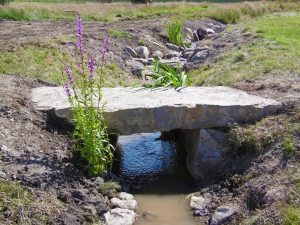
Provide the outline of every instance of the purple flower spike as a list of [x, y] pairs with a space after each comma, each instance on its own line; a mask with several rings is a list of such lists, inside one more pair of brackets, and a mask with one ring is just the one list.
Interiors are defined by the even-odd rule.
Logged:
[[100, 50], [101, 55], [102, 57], [103, 62], [105, 58], [105, 57], [109, 51], [109, 47], [110, 41], [108, 36], [105, 36], [103, 42], [102, 46]]
[[71, 97], [71, 91], [67, 83], [68, 82], [65, 82], [64, 87], [65, 90], [68, 97]]
[[77, 16], [77, 30], [76, 34], [77, 38], [77, 46], [81, 53], [85, 52], [84, 51], [83, 38], [83, 28], [82, 21], [80, 17], [81, 16]]
[[95, 66], [95, 61], [93, 57], [91, 56], [89, 59], [89, 63], [88, 61], [89, 65], [89, 80], [91, 81], [92, 80], [94, 76]]
[[67, 74], [68, 78], [68, 82], [69, 81], [71, 85], [74, 85], [74, 81], [72, 75], [69, 65], [67, 63], [65, 70]]

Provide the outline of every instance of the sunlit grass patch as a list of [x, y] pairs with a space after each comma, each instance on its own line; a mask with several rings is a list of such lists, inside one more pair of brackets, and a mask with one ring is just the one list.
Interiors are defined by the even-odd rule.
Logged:
[[295, 13], [287, 16], [279, 14], [258, 18], [251, 22], [238, 25], [239, 29], [246, 29], [254, 32], [259, 31], [260, 38], [246, 45], [220, 55], [213, 64], [206, 65], [197, 70], [190, 72], [190, 75], [193, 85], [229, 85], [236, 82], [247, 79], [254, 79], [264, 77], [268, 75], [275, 76], [279, 76], [289, 74], [300, 74], [300, 14]]

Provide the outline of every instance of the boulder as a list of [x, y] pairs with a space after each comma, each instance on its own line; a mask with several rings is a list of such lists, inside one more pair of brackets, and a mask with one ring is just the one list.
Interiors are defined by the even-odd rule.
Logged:
[[[276, 101], [248, 94], [246, 92], [228, 87], [219, 86], [215, 87], [189, 87], [176, 90], [173, 88], [158, 88], [154, 89], [140, 88], [126, 88], [122, 87], [114, 88], [102, 88], [102, 100], [105, 104], [104, 111], [104, 118], [109, 129], [112, 133], [126, 135], [145, 132], [166, 131], [177, 129], [189, 129], [212, 128], [224, 127], [232, 125], [236, 123], [253, 122], [262, 118], [267, 115], [274, 114], [281, 108], [281, 104]], [[73, 123], [72, 116], [72, 111], [67, 97], [63, 87], [40, 87], [32, 89], [31, 98], [35, 109], [52, 114], [57, 117], [64, 119], [67, 123]]]
[[218, 225], [223, 223], [228, 220], [231, 216], [235, 215], [238, 211], [234, 208], [230, 206], [221, 206], [217, 208], [212, 217], [210, 221], [210, 225]]
[[198, 28], [197, 31], [197, 33], [199, 40], [203, 40], [206, 36], [208, 34], [207, 29], [202, 28]]
[[132, 196], [131, 194], [124, 192], [120, 192], [118, 196], [120, 199], [125, 200], [134, 200], [133, 194]]
[[142, 76], [142, 72], [144, 68], [144, 65], [142, 63], [135, 60], [127, 60], [126, 63], [127, 66], [131, 68], [131, 72], [135, 75], [138, 76]]
[[147, 59], [149, 57], [150, 53], [148, 48], [144, 46], [140, 46], [134, 49], [137, 54], [137, 57], [143, 58]]
[[190, 202], [190, 208], [193, 209], [198, 209], [196, 210], [204, 209], [207, 205], [208, 204], [211, 202], [211, 199], [207, 199], [201, 196], [192, 196]]
[[206, 50], [207, 51], [194, 51], [194, 53], [186, 60], [189, 62], [194, 63], [198, 63], [202, 62], [206, 60], [209, 54], [210, 53]]
[[134, 58], [136, 58], [138, 56], [135, 50], [132, 48], [128, 46], [124, 48], [124, 53]]
[[183, 138], [188, 154], [187, 159], [187, 167], [191, 174], [195, 180], [202, 180], [208, 177], [213, 178], [212, 174], [219, 175], [216, 169], [221, 167], [224, 163], [225, 166], [227, 154], [230, 148], [226, 143], [226, 133], [221, 131], [217, 129], [200, 129], [198, 130], [185, 130], [183, 133], [184, 137]]
[[137, 207], [137, 203], [136, 200], [132, 199], [125, 199], [113, 198], [110, 200], [113, 207], [117, 207], [118, 208], [134, 210], [135, 211]]
[[104, 214], [104, 218], [105, 222], [106, 225], [130, 225], [134, 224], [136, 215], [135, 215], [134, 211], [126, 209], [115, 208], [108, 212]]

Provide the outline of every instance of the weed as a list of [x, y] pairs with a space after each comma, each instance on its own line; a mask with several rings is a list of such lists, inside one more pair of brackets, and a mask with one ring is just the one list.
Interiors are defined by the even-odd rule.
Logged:
[[183, 23], [178, 19], [174, 19], [173, 21], [168, 23], [166, 27], [167, 31], [167, 37], [169, 42], [173, 44], [178, 46], [182, 46], [184, 45], [183, 38], [181, 33], [182, 31]]
[[119, 38], [122, 38], [130, 40], [132, 37], [130, 33], [114, 28], [109, 28], [109, 30], [108, 31], [111, 36]]
[[102, 184], [99, 188], [99, 190], [101, 193], [105, 193], [112, 189], [119, 190], [121, 189], [121, 187], [119, 183], [114, 181], [106, 181], [106, 182]]
[[283, 143], [283, 148], [284, 148], [283, 150], [284, 156], [288, 158], [288, 157], [292, 156], [292, 155], [295, 151], [295, 147], [293, 143], [293, 139], [291, 134], [289, 134], [288, 136], [287, 134], [287, 138], [286, 136]]
[[[104, 106], [101, 102], [102, 96], [102, 87], [103, 83], [101, 73], [99, 77], [95, 77], [96, 62], [95, 57], [91, 54], [86, 58], [85, 54], [82, 24], [81, 18], [78, 15], [77, 20], [77, 47], [80, 54], [80, 59], [75, 68], [72, 68], [67, 64], [65, 69], [68, 79], [64, 86], [67, 96], [72, 107], [73, 117], [75, 124], [73, 136], [76, 142], [76, 148], [79, 152], [81, 157], [87, 163], [86, 168], [89, 173], [93, 175], [101, 175], [107, 172], [111, 168], [113, 157], [112, 151], [113, 147], [109, 144], [109, 140], [103, 116]], [[101, 53], [102, 65], [104, 64], [104, 60], [108, 51], [109, 41], [108, 37], [106, 37], [100, 50]], [[88, 64], [88, 68], [84, 67]]]
[[161, 62], [161, 61], [157, 59], [153, 61], [154, 71], [152, 77], [154, 80], [154, 84], [148, 85], [148, 87], [176, 87], [174, 88], [184, 87], [188, 86], [190, 83], [187, 74], [185, 74], [185, 72], [181, 70], [179, 64], [177, 70], [172, 67]]
[[241, 62], [245, 60], [245, 54], [241, 53], [239, 53], [235, 55], [233, 59], [233, 63], [236, 63]]

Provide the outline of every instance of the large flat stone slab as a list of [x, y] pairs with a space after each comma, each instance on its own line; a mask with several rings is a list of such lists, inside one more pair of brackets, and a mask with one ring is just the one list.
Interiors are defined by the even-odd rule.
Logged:
[[[147, 89], [143, 88], [103, 88], [103, 102], [105, 102], [105, 119], [110, 130], [118, 134], [126, 135], [136, 133], [160, 131], [167, 131], [175, 129], [186, 129], [215, 128], [229, 126], [235, 123], [239, 123], [252, 122], [258, 120], [267, 115], [276, 113], [281, 106], [279, 102], [247, 94], [246, 92], [228, 87], [219, 86], [217, 87], [189, 87], [177, 91], [172, 88]], [[66, 119], [66, 121], [71, 122], [71, 108], [65, 93], [62, 87], [40, 87], [32, 90], [32, 94], [31, 98], [36, 109], [51, 113], [58, 117]]]

